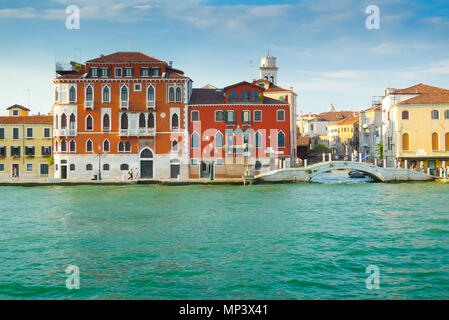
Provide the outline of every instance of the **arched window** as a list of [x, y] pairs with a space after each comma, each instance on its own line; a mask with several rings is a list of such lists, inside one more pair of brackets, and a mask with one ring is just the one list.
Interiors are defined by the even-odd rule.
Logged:
[[86, 167], [86, 171], [92, 171], [93, 169], [93, 165], [91, 164], [87, 164]]
[[57, 114], [55, 116], [55, 129], [58, 129], [59, 127], [59, 118]]
[[66, 129], [67, 127], [67, 115], [66, 117], [65, 112], [61, 117], [61, 129]]
[[198, 133], [194, 132], [191, 137], [191, 148], [199, 148], [199, 137]]
[[255, 147], [258, 148], [262, 147], [262, 135], [258, 130], [255, 134]]
[[178, 87], [176, 89], [176, 100], [177, 102], [181, 102], [181, 89], [182, 88]]
[[106, 140], [108, 139], [104, 140], [103, 145], [103, 151], [105, 152], [109, 152], [110, 150], [110, 144], [108, 140]]
[[73, 130], [76, 128], [76, 118], [74, 114], [73, 113], [70, 115], [69, 122], [69, 128]]
[[431, 119], [436, 120], [440, 119], [439, 118], [439, 111], [437, 110], [432, 110], [431, 113]]
[[171, 125], [172, 123], [172, 130], [177, 130], [179, 127], [179, 121], [178, 116], [175, 112], [172, 116]]
[[76, 100], [76, 90], [74, 86], [71, 86], [69, 92], [69, 101], [71, 102], [75, 102]]
[[70, 153], [71, 152], [75, 152], [76, 150], [76, 144], [74, 140], [71, 140], [69, 146]]
[[128, 89], [124, 84], [121, 89], [121, 101], [128, 101]]
[[123, 113], [121, 116], [121, 129], [128, 129], [128, 117], [126, 113]]
[[88, 101], [92, 101], [93, 99], [93, 90], [91, 85], [88, 85], [86, 88], [86, 93], [85, 100]]
[[410, 140], [409, 135], [408, 133], [404, 133], [402, 137], [402, 150], [405, 151], [410, 151]]
[[146, 121], [145, 116], [142, 112], [139, 117], [139, 128], [142, 129], [143, 127], [143, 130], [146, 126]]
[[402, 112], [402, 120], [409, 120], [409, 112], [405, 110], [403, 111]]
[[57, 139], [55, 142], [55, 150], [57, 153], [59, 145]]
[[124, 143], [121, 141], [120, 140], [118, 147], [118, 151], [120, 152], [124, 152], [125, 151], [124, 147], [125, 149]]
[[223, 146], [223, 135], [222, 133], [218, 131], [215, 136], [215, 147], [218, 148], [222, 148]]
[[55, 101], [58, 102], [59, 100], [59, 91], [57, 87], [55, 89]]
[[445, 151], [449, 151], [449, 133], [446, 133], [445, 136]]
[[125, 144], [125, 152], [131, 152], [131, 144], [128, 140]]
[[154, 114], [152, 113], [150, 113], [148, 117], [148, 128], [153, 128], [155, 127]]
[[438, 151], [439, 149], [439, 137], [437, 133], [433, 133], [432, 136], [432, 150], [434, 151]]
[[103, 92], [102, 97], [103, 102], [110, 102], [110, 90], [108, 86], [104, 86], [103, 88]]
[[147, 148], [145, 149], [141, 152], [141, 156], [139, 157], [144, 158], [153, 158], [153, 154], [151, 150]]
[[105, 171], [109, 171], [110, 167], [109, 164], [104, 164], [103, 167], [104, 172]]
[[70, 164], [70, 171], [75, 171], [75, 164]]
[[86, 119], [86, 130], [93, 130], [93, 119], [91, 115], [88, 115]]
[[110, 131], [110, 119], [109, 114], [104, 114], [103, 119], [103, 131]]
[[175, 97], [174, 88], [172, 87], [170, 87], [169, 92], [169, 101], [175, 101]]
[[127, 164], [122, 164], [121, 163], [120, 168], [121, 171], [125, 171], [129, 170], [129, 165]]
[[285, 146], [285, 135], [282, 131], [278, 133], [278, 138], [277, 136], [278, 144], [278, 148], [284, 148]]
[[87, 140], [86, 145], [86, 152], [92, 152], [93, 150], [93, 144], [91, 140], [89, 140], [91, 139]]
[[61, 140], [61, 152], [65, 152], [67, 151], [67, 147], [66, 142], [65, 140]]
[[449, 119], [449, 110], [445, 110], [444, 113], [444, 117], [445, 119]]
[[177, 152], [178, 150], [178, 142], [175, 138], [172, 142], [172, 150], [173, 152]]
[[155, 100], [155, 91], [153, 86], [151, 85], [150, 85], [147, 90], [147, 96], [148, 102], [154, 102]]

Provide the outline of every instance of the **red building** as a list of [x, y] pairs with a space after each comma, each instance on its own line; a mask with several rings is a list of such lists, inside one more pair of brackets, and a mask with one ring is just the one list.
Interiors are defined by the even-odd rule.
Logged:
[[290, 108], [288, 102], [263, 96], [264, 88], [244, 81], [227, 87], [223, 89], [193, 89], [191, 98], [188, 106], [189, 116], [188, 128], [190, 137], [190, 166], [189, 177], [194, 178], [204, 178], [213, 176], [218, 178], [231, 177], [241, 177], [247, 167], [253, 167], [257, 173], [266, 171], [290, 163], [291, 157], [290, 135], [291, 129]]

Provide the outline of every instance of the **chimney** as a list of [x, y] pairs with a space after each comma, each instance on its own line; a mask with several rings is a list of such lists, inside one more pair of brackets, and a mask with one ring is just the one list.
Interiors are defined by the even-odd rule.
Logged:
[[173, 61], [169, 61], [169, 67], [172, 68], [173, 66]]

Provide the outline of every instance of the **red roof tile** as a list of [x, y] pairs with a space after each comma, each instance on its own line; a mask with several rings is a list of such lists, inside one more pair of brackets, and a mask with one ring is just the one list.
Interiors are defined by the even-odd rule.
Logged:
[[18, 108], [26, 111], [30, 111], [31, 110], [21, 105], [15, 104], [11, 106], [6, 109], [7, 110], [9, 110], [13, 108]]
[[420, 84], [415, 85], [404, 89], [394, 89], [391, 94], [412, 94], [431, 93], [448, 92], [449, 94], [449, 90], [420, 83]]
[[46, 116], [36, 115], [34, 116], [6, 116], [0, 117], [0, 123], [3, 124], [53, 124], [53, 117], [51, 116]]
[[129, 62], [140, 63], [165, 63], [165, 61], [160, 60], [156, 58], [140, 52], [118, 52], [108, 55], [103, 55], [98, 58], [89, 60], [88, 59], [87, 63], [125, 63]]

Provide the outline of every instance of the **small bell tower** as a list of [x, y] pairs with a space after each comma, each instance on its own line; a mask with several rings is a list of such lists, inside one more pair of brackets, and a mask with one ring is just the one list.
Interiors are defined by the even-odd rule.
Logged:
[[268, 50], [268, 54], [266, 56], [261, 58], [261, 65], [259, 69], [260, 74], [260, 78], [269, 81], [274, 84], [277, 85], [277, 76], [278, 68], [276, 65], [276, 57], [271, 56]]

